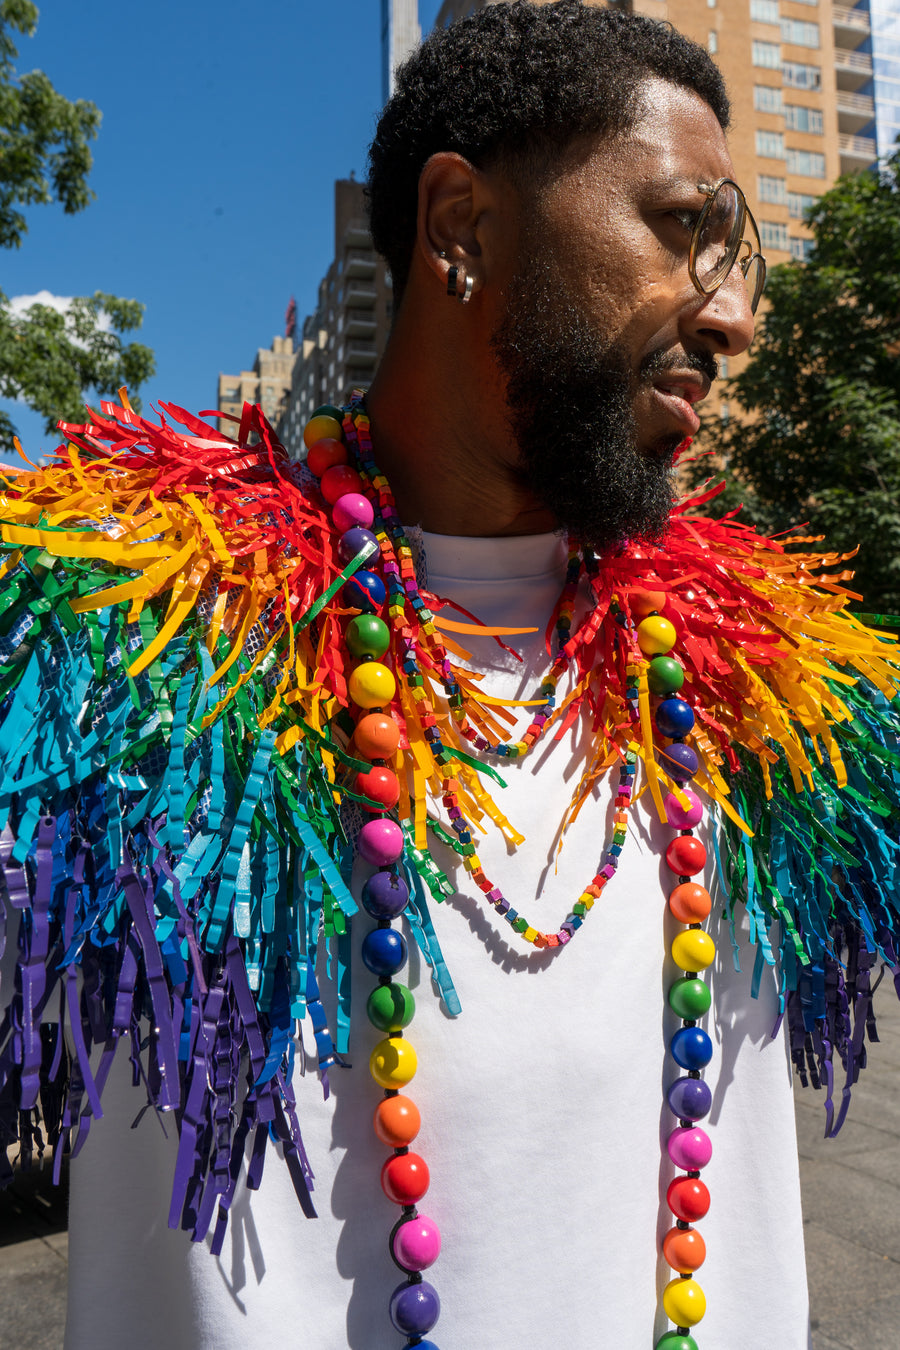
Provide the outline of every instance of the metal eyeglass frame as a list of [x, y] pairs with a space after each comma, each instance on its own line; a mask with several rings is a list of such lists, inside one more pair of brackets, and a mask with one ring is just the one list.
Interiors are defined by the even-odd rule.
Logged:
[[[708, 197], [692, 230], [689, 255], [689, 273], [695, 289], [704, 296], [712, 295], [724, 282], [737, 261], [745, 281], [753, 261], [758, 261], [758, 277], [753, 294], [749, 296], [751, 311], [755, 313], [765, 288], [767, 270], [765, 258], [761, 250], [761, 241], [758, 226], [747, 204], [745, 196], [739, 185], [729, 178], [723, 178], [712, 184], [698, 183], [697, 190]], [[701, 234], [717, 195], [724, 185], [733, 188], [741, 210], [737, 225], [733, 228], [733, 242], [729, 242], [726, 260], [716, 274], [712, 284], [702, 282], [697, 273], [697, 263]], [[752, 240], [744, 238], [747, 220], [751, 225], [756, 242], [754, 249]], [[747, 249], [744, 257], [739, 256], [742, 248]]]

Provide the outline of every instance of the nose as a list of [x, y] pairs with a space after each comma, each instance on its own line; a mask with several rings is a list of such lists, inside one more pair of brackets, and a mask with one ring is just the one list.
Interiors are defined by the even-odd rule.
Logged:
[[740, 267], [736, 264], [718, 289], [703, 300], [700, 306], [692, 306], [681, 322], [691, 336], [717, 355], [735, 356], [747, 349], [753, 338], [755, 323], [748, 292]]

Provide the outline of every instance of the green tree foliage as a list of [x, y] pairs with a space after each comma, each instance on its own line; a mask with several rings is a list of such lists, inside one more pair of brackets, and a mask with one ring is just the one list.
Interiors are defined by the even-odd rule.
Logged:
[[[751, 359], [742, 373], [728, 382], [728, 396], [743, 412], [709, 434], [704, 442], [726, 463], [731, 483], [712, 508], [721, 511], [743, 501], [743, 516], [774, 532], [809, 523], [809, 533], [825, 535], [828, 548], [848, 551], [859, 546], [854, 587], [864, 595], [864, 609], [900, 612], [900, 149], [879, 172], [843, 178], [807, 213], [815, 244], [806, 263], [790, 262], [773, 270], [767, 289], [768, 306], [759, 326]], [[708, 459], [694, 465], [695, 480], [709, 475]]]
[[[58, 419], [81, 421], [88, 396], [113, 394], [124, 382], [133, 390], [155, 372], [152, 350], [139, 343], [124, 344], [118, 335], [140, 328], [144, 306], [99, 292], [92, 297], [76, 297], [65, 314], [48, 305], [35, 305], [20, 315], [9, 310], [6, 296], [0, 291], [0, 396], [20, 399], [44, 416], [47, 431], [52, 433]], [[12, 34], [33, 35], [39, 14], [31, 0], [0, 0], [0, 247], [20, 247], [28, 226], [21, 207], [58, 202], [67, 214], [83, 210], [95, 196], [86, 183], [92, 163], [90, 143], [97, 135], [101, 114], [92, 102], [65, 100], [40, 70], [18, 76], [13, 66], [18, 54]], [[14, 427], [9, 417], [0, 411], [0, 450], [11, 450]]]

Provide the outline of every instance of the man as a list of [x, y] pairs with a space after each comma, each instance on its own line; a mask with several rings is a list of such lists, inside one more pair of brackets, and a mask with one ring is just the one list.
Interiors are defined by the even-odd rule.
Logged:
[[[686, 615], [677, 651], [702, 720], [707, 791], [736, 816], [719, 787], [721, 718], [752, 717], [777, 648], [775, 629], [751, 622], [747, 589], [728, 612], [705, 600], [703, 563], [681, 563], [669, 515], [677, 446], [695, 432], [718, 358], [748, 347], [759, 293], [758, 240], [740, 197], [724, 137], [728, 101], [708, 55], [669, 29], [625, 14], [563, 3], [493, 7], [430, 38], [402, 73], [371, 150], [372, 234], [392, 267], [397, 304], [392, 336], [363, 412], [358, 407], [342, 421], [345, 446], [311, 435], [313, 473], [322, 479], [352, 454], [378, 504], [394, 631], [387, 659], [409, 687], [397, 694], [410, 746], [399, 815], [410, 820], [403, 875], [429, 877], [433, 896], [442, 895], [422, 850], [426, 811], [434, 818], [433, 863], [449, 877], [440, 911], [425, 907], [420, 887], [408, 914], [443, 994], [443, 1008], [430, 991], [415, 945], [402, 978], [418, 998], [412, 1027], [420, 1068], [411, 1088], [432, 1183], [421, 1207], [444, 1232], [441, 1258], [424, 1274], [443, 1304], [439, 1322], [404, 1325], [393, 1287], [421, 1292], [419, 1264], [392, 1261], [385, 1241], [395, 1221], [415, 1212], [390, 1205], [376, 1183], [393, 1152], [371, 1132], [378, 1095], [364, 1065], [379, 1036], [360, 1013], [377, 965], [363, 937], [397, 931], [365, 894], [354, 926], [354, 1006], [346, 1068], [317, 1034], [320, 1064], [328, 1062], [331, 1096], [325, 1107], [295, 1073], [304, 1142], [319, 1220], [308, 1222], [288, 1185], [287, 1169], [270, 1160], [260, 1189], [215, 1192], [231, 1208], [227, 1234], [217, 1229], [217, 1260], [164, 1227], [173, 1167], [188, 1228], [202, 1207], [200, 1106], [127, 1130], [137, 1111], [122, 1054], [103, 1095], [104, 1114], [73, 1168], [68, 1350], [292, 1344], [376, 1350], [400, 1344], [790, 1350], [809, 1344], [800, 1204], [787, 1046], [771, 1034], [779, 1013], [779, 976], [764, 962], [740, 972], [720, 953], [712, 972], [710, 1110], [672, 1115], [663, 1098], [679, 1070], [668, 1056], [677, 1021], [664, 999], [676, 972], [666, 959], [677, 928], [664, 896], [687, 866], [661, 862], [679, 816], [671, 798], [662, 822], [653, 803], [663, 762], [685, 738], [643, 743], [648, 695], [636, 624], [655, 609]], [[233, 929], [245, 945], [225, 947], [251, 968], [254, 892], [288, 846], [288, 798], [257, 796], [267, 824], [234, 850]], [[703, 1164], [680, 1163], [664, 1143], [709, 1112], [712, 1206], [696, 1227], [663, 1197], [677, 1175], [692, 1181]], [[222, 1026], [248, 1026], [245, 1049], [254, 1058], [255, 1017], [236, 994], [230, 1023], [207, 1021], [221, 1054], [185, 1012], [199, 1101], [239, 1045]], [[702, 702], [703, 672], [718, 660], [705, 614], [724, 632], [735, 616], [733, 688], [743, 690], [730, 711], [726, 689], [713, 714]], [[250, 667], [226, 697], [241, 711], [229, 753], [240, 760], [241, 740], [256, 746], [246, 783], [263, 782], [262, 741], [241, 699]], [[436, 625], [455, 654], [452, 675], [416, 741], [422, 699], [441, 673], [430, 657]], [[667, 1265], [657, 1241], [703, 1231], [707, 1257], [696, 1281], [679, 1257]], [[310, 653], [339, 690], [343, 639], [320, 617]], [[166, 835], [188, 910], [199, 849]], [[254, 1066], [255, 1085], [270, 1081], [288, 1040], [277, 1045], [277, 999], [266, 1007], [271, 1069]], [[171, 703], [174, 725], [201, 727], [187, 679]], [[639, 744], [650, 789], [622, 828]], [[308, 756], [318, 752], [314, 678], [304, 685]], [[352, 890], [358, 899], [375, 865], [361, 841]], [[544, 633], [555, 618], [561, 654], [550, 684]], [[215, 1116], [212, 1131], [243, 1121], [242, 1097]], [[338, 894], [340, 883], [310, 843], [307, 861]], [[451, 712], [466, 697], [468, 740], [454, 737]], [[299, 1167], [276, 1103], [272, 1121], [293, 1168]], [[769, 950], [751, 893], [745, 897], [759, 951]], [[503, 753], [483, 749], [523, 718]], [[325, 793], [320, 838], [336, 839]], [[407, 522], [423, 589], [403, 549]], [[477, 867], [465, 813], [488, 832], [477, 836]], [[707, 1311], [697, 1327], [695, 1287], [702, 1281]], [[261, 724], [278, 713], [273, 678]], [[215, 866], [220, 899], [229, 875], [228, 859]], [[243, 511], [241, 530], [276, 505]], [[322, 994], [332, 1028], [342, 1007]], [[418, 631], [421, 675], [407, 645]], [[566, 532], [585, 556], [569, 561]], [[161, 1100], [160, 1073], [150, 1074], [153, 1100]], [[208, 1140], [205, 1163], [215, 1172], [216, 1147]], [[267, 1127], [256, 1132], [251, 1176]]]

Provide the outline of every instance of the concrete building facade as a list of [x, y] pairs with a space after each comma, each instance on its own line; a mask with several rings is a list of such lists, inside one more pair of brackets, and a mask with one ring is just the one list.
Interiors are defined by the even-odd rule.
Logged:
[[[275, 424], [281, 416], [290, 388], [295, 353], [293, 338], [275, 336], [270, 348], [259, 348], [251, 370], [242, 370], [239, 375], [219, 374], [217, 406], [220, 411], [240, 417], [244, 402], [259, 403], [269, 421]], [[235, 435], [236, 427], [223, 418], [217, 424], [226, 435]]]
[[421, 30], [418, 18], [418, 0], [381, 0], [382, 89], [382, 98], [385, 103], [393, 93], [395, 72], [398, 66], [421, 40]]

